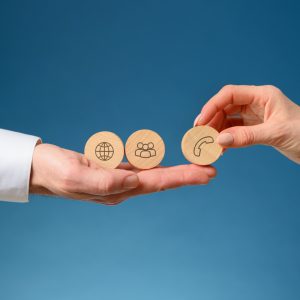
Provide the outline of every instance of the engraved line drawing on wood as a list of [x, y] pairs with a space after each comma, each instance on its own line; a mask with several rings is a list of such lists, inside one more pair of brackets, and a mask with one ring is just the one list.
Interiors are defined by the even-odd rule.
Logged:
[[106, 142], [102, 142], [98, 144], [95, 149], [95, 154], [98, 159], [103, 161], [107, 161], [111, 159], [113, 157], [114, 153], [114, 149], [112, 145], [110, 143]]
[[152, 142], [146, 143], [138, 142], [137, 145], [137, 149], [135, 151], [135, 156], [143, 158], [150, 158], [156, 156], [156, 150], [154, 148], [154, 144]]
[[201, 138], [195, 145], [194, 150], [193, 152], [195, 156], [200, 157], [201, 153], [201, 151], [203, 147], [204, 146], [208, 144], [214, 143], [214, 141], [213, 137], [209, 136], [208, 136]]

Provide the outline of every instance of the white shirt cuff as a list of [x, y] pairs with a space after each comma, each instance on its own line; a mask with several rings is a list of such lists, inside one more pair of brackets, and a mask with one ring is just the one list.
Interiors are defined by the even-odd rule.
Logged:
[[4, 201], [21, 202], [28, 202], [29, 190], [29, 185], [33, 152], [36, 145], [39, 139], [38, 137], [24, 134], [2, 129], [0, 129], [0, 200]]

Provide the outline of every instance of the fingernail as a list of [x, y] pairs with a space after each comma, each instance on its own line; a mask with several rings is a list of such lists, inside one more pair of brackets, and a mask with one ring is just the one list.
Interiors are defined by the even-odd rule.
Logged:
[[136, 188], [139, 184], [139, 179], [137, 175], [130, 175], [124, 179], [123, 186], [124, 189], [131, 189]]
[[205, 171], [207, 175], [211, 178], [215, 177], [216, 175], [216, 170], [213, 168], [205, 168]]
[[221, 133], [218, 137], [217, 139], [217, 143], [224, 146], [229, 146], [233, 143], [234, 139], [231, 133]]
[[196, 126], [198, 122], [201, 118], [201, 113], [195, 118], [194, 122], [194, 126]]

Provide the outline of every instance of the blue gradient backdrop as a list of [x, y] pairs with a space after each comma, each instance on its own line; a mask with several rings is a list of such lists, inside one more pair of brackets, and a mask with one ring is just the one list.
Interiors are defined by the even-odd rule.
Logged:
[[[300, 103], [300, 85], [299, 1], [104, 1], [0, 1], [0, 127], [41, 136], [44, 141], [82, 152], [86, 139], [95, 131], [110, 130], [120, 135], [124, 141], [132, 132], [141, 128], [150, 128], [159, 132], [165, 140], [167, 149], [165, 165], [184, 163], [180, 148], [181, 139], [204, 103], [225, 84], [273, 84], [278, 86], [293, 100]], [[88, 203], [34, 196], [28, 204], [0, 203], [0, 299], [45, 300], [127, 299], [132, 300], [170, 299], [175, 300], [253, 300], [300, 299], [300, 226], [299, 167], [286, 159], [272, 149], [263, 147], [228, 151], [215, 165], [218, 169], [218, 177], [208, 186], [189, 187], [167, 192], [134, 198], [114, 208]]]

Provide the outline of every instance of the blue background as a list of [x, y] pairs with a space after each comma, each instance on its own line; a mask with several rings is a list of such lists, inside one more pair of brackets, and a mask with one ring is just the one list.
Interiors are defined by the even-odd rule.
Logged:
[[[167, 149], [165, 165], [184, 163], [180, 148], [180, 141], [205, 102], [225, 84], [273, 84], [279, 87], [294, 101], [300, 103], [300, 79], [299, 1], [141, 1], [38, 1], [1, 1], [0, 8], [0, 123], [0, 127], [41, 136], [44, 141], [82, 152], [86, 139], [96, 131], [113, 130], [125, 140], [135, 129], [148, 128], [158, 131], [165, 140]], [[242, 299], [300, 299], [300, 230], [299, 167], [286, 159], [274, 150], [265, 146], [228, 151], [215, 165], [218, 169], [218, 177], [207, 186], [189, 187], [163, 193], [137, 197], [113, 208], [84, 202], [33, 196], [29, 204], [0, 203], [0, 298], [5, 300], [66, 299], [144, 300], [161, 299], [209, 300]]]

